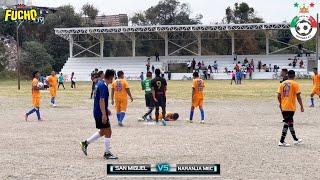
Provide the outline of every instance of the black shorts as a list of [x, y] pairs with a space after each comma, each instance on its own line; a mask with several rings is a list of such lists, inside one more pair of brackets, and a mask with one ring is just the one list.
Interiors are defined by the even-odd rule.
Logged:
[[146, 107], [154, 107], [154, 102], [152, 93], [147, 93], [149, 94], [145, 94], [145, 97]]
[[161, 107], [164, 108], [166, 107], [166, 97], [164, 96], [158, 96], [156, 97], [157, 101], [158, 102], [155, 102], [156, 109], [157, 108]]
[[295, 113], [294, 111], [282, 111], [283, 118], [284, 118], [283, 122], [290, 124], [293, 124], [293, 117]]
[[63, 82], [59, 82], [59, 85], [63, 85], [64, 83]]
[[108, 120], [107, 119], [106, 124], [103, 124], [102, 122], [102, 118], [101, 117], [97, 118], [95, 117], [96, 128], [99, 129], [108, 128], [112, 127], [110, 125], [110, 121]]

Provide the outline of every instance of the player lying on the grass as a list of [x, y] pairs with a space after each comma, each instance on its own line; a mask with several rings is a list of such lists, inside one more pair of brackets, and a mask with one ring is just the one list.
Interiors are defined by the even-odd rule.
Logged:
[[123, 71], [118, 71], [117, 73], [118, 79], [113, 82], [112, 84], [111, 95], [111, 100], [113, 106], [115, 103], [115, 108], [116, 108], [118, 124], [119, 126], [123, 126], [123, 122], [127, 108], [128, 98], [128, 94], [132, 103], [133, 101], [133, 100], [129, 86], [127, 82], [124, 78], [124, 74]]
[[[162, 113], [159, 114], [159, 118], [161, 119], [164, 119], [166, 121], [174, 121], [178, 120], [179, 116], [179, 114], [177, 113], [167, 112], [165, 117], [164, 118], [162, 117]], [[155, 120], [155, 116], [154, 119], [150, 118], [151, 119], [144, 119], [142, 118], [137, 120], [140, 121], [151, 121]]]
[[193, 78], [192, 93], [192, 102], [190, 114], [190, 118], [189, 119], [192, 124], [193, 121], [194, 109], [198, 107], [199, 107], [201, 115], [201, 123], [204, 123], [204, 115], [203, 104], [204, 96], [203, 92], [205, 85], [203, 80], [199, 78], [199, 76], [198, 72], [194, 72], [193, 74]]
[[301, 97], [301, 93], [299, 84], [294, 80], [295, 78], [295, 71], [291, 70], [288, 73], [288, 80], [285, 81], [281, 83], [279, 88], [278, 91], [278, 100], [280, 105], [279, 106], [282, 113], [284, 125], [283, 127], [282, 134], [280, 141], [278, 145], [281, 146], [286, 147], [291, 145], [289, 144], [284, 141], [286, 137], [288, 127], [294, 140], [294, 144], [298, 144], [302, 142], [302, 139], [298, 139], [296, 136], [295, 131], [293, 125], [294, 122], [293, 117], [295, 113], [296, 109], [296, 99], [297, 99], [299, 103], [301, 108], [301, 112], [304, 112], [304, 109]]
[[87, 149], [88, 145], [94, 142], [103, 136], [105, 137], [104, 141], [104, 145], [105, 149], [104, 156], [105, 159], [117, 159], [117, 157], [113, 155], [110, 151], [110, 143], [112, 131], [111, 129], [109, 117], [111, 114], [110, 110], [108, 108], [108, 100], [109, 96], [108, 85], [112, 83], [114, 76], [114, 71], [112, 70], [106, 70], [103, 81], [99, 81], [97, 85], [97, 87], [94, 98], [94, 110], [93, 110], [96, 126], [96, 128], [100, 130], [99, 131], [93, 134], [91, 137], [84, 141], [80, 143], [83, 152], [87, 157]]
[[40, 89], [43, 88], [43, 83], [39, 82], [40, 73], [37, 71], [36, 71], [32, 73], [33, 80], [32, 81], [32, 99], [33, 109], [32, 109], [28, 112], [25, 115], [25, 121], [27, 121], [29, 115], [30, 115], [35, 112], [36, 112], [37, 117], [40, 122], [42, 120], [40, 114], [40, 100], [41, 98]]
[[313, 69], [314, 75], [312, 76], [313, 86], [311, 96], [311, 103], [310, 107], [314, 107], [314, 95], [316, 95], [320, 97], [320, 75], [318, 73], [318, 69], [316, 68]]
[[[162, 112], [162, 117], [165, 117], [166, 113], [166, 98], [167, 84], [166, 80], [162, 77], [161, 76], [160, 77], [161, 73], [160, 69], [156, 69], [155, 72], [156, 77], [153, 79], [152, 79], [151, 83], [153, 99], [155, 103], [155, 109], [156, 107], [155, 115], [155, 119], [157, 124], [159, 121], [159, 109], [161, 106]], [[164, 119], [161, 119], [162, 124], [166, 127], [166, 123]]]
[[55, 71], [52, 71], [50, 76], [49, 76], [47, 80], [49, 84], [47, 85], [49, 85], [49, 89], [51, 97], [51, 99], [50, 104], [54, 107], [56, 107], [56, 101], [55, 103], [56, 97], [58, 86], [58, 79], [57, 79]]
[[142, 91], [143, 89], [145, 92], [145, 100], [146, 106], [148, 109], [147, 113], [144, 114], [142, 118], [143, 120], [147, 121], [149, 116], [150, 121], [151, 120], [152, 120], [151, 114], [154, 108], [154, 102], [152, 94], [151, 84], [152, 78], [152, 74], [151, 72], [147, 72], [147, 78], [141, 82]]

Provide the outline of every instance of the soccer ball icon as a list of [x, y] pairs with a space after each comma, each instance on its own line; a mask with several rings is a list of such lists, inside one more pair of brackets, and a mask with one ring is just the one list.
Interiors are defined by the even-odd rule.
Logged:
[[304, 19], [300, 21], [299, 21], [296, 26], [296, 31], [299, 35], [304, 36], [306, 36], [310, 34], [312, 30], [312, 28], [311, 24], [308, 20], [304, 20]]

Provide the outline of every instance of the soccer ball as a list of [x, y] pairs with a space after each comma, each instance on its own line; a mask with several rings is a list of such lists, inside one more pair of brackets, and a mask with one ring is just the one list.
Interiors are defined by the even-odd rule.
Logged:
[[40, 89], [44, 89], [44, 84], [42, 82], [38, 82], [37, 87]]
[[309, 21], [305, 20], [302, 20], [298, 22], [296, 26], [296, 31], [299, 35], [304, 36], [305, 36], [311, 33], [312, 29], [312, 27]]

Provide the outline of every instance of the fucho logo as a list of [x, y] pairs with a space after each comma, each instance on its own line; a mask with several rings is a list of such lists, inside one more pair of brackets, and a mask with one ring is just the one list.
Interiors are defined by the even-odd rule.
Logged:
[[[300, 13], [299, 15], [294, 17], [290, 24], [290, 29], [293, 36], [297, 39], [301, 41], [307, 41], [311, 39], [316, 35], [317, 31], [317, 26], [318, 26], [317, 22], [314, 17], [313, 17], [309, 14], [309, 10], [304, 4], [300, 9]], [[310, 4], [310, 7], [312, 7], [312, 4]]]
[[25, 21], [34, 23], [38, 23], [43, 24], [44, 22], [44, 17], [47, 13], [48, 15], [48, 8], [42, 8], [30, 6], [22, 5], [24, 4], [19, 4], [5, 10], [4, 22], [5, 21], [14, 21], [12, 22], [19, 21]]

